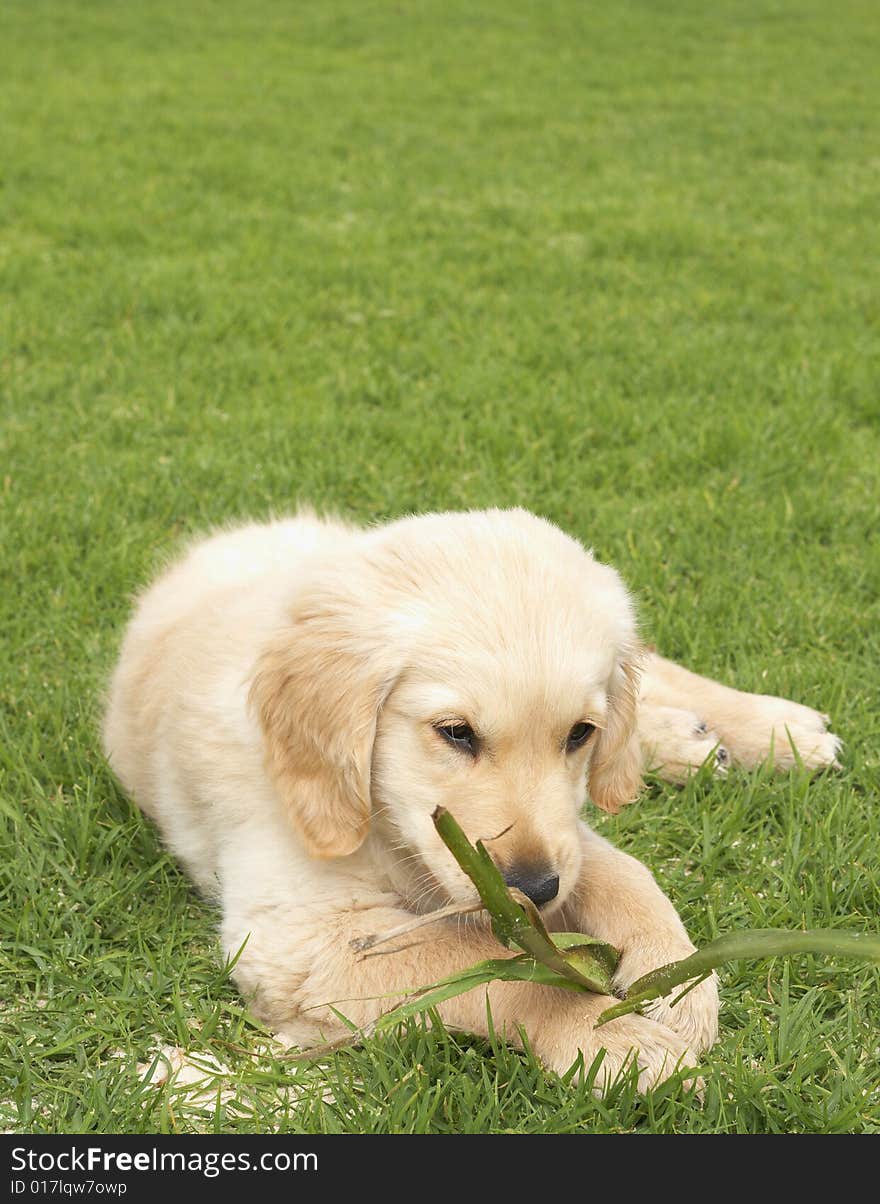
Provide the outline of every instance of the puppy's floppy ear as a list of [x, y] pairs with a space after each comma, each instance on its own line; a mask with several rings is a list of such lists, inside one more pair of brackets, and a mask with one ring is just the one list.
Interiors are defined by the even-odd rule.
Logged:
[[279, 632], [258, 660], [249, 695], [263, 731], [268, 770], [291, 821], [312, 855], [326, 859], [353, 854], [367, 836], [371, 809], [370, 782], [371, 759], [379, 712], [396, 679], [397, 671], [387, 646], [359, 631], [361, 610], [352, 598], [338, 597], [330, 591], [299, 604], [289, 625]]
[[604, 727], [597, 732], [589, 769], [589, 793], [594, 803], [604, 811], [615, 813], [637, 796], [642, 784], [643, 757], [637, 733], [636, 719], [640, 666], [640, 656], [635, 652], [623, 656], [615, 666], [610, 681], [608, 699], [608, 711]]

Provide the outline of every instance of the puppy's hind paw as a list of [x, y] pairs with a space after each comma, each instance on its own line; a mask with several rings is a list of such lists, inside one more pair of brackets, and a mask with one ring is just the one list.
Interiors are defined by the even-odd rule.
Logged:
[[785, 699], [757, 696], [755, 705], [737, 730], [732, 749], [735, 761], [749, 769], [765, 762], [771, 762], [779, 770], [788, 770], [800, 765], [811, 771], [842, 768], [839, 758], [843, 745], [841, 738], [828, 729], [829, 716]]
[[843, 748], [843, 740], [831, 731], [825, 731], [814, 737], [797, 735], [786, 733], [788, 750], [794, 762], [794, 755], [791, 749], [792, 741], [805, 768], [816, 771], [827, 768], [838, 770], [843, 768], [839, 756]]

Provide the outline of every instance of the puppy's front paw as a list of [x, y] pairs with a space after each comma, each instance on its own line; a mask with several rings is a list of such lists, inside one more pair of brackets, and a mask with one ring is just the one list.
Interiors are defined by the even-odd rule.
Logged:
[[664, 1081], [677, 1071], [696, 1066], [697, 1058], [689, 1042], [673, 1029], [651, 1018], [632, 1015], [609, 1022], [598, 1030], [599, 1040], [604, 1044], [607, 1051], [600, 1073], [605, 1088], [619, 1076], [629, 1057], [634, 1057], [638, 1068], [638, 1089], [642, 1093]]
[[828, 730], [829, 717], [809, 708], [783, 698], [755, 695], [752, 704], [726, 736], [726, 742], [736, 762], [750, 769], [771, 759], [777, 768], [785, 770], [793, 768], [799, 760], [807, 769], [840, 768], [838, 757], [842, 744], [840, 738]]
[[685, 984], [677, 988], [669, 995], [645, 1006], [644, 1011], [646, 1016], [667, 1026], [681, 1036], [696, 1053], [701, 1053], [711, 1048], [718, 1038], [718, 1023], [719, 1003], [717, 976], [713, 974], [679, 998], [686, 989]]
[[[671, 994], [645, 1005], [643, 1013], [654, 1021], [674, 1031], [697, 1055], [710, 1048], [718, 1038], [718, 1017], [720, 1005], [717, 978], [714, 973], [689, 991], [686, 984], [674, 989]], [[658, 945], [631, 946], [624, 954], [614, 979], [625, 990], [638, 978], [652, 970], [687, 957], [694, 952], [693, 946], [665, 949]]]
[[[599, 1049], [605, 1049], [595, 1086], [605, 1092], [618, 1078], [634, 1061], [638, 1072], [638, 1090], [642, 1093], [654, 1087], [682, 1069], [696, 1067], [697, 1059], [693, 1050], [682, 1036], [667, 1026], [652, 1019], [633, 1014], [613, 1020], [594, 1030], [591, 1043], [582, 1043], [585, 1068], [589, 1068]], [[616, 1001], [608, 999], [608, 1007]]]
[[[682, 1070], [691, 1071], [696, 1064], [696, 1055], [684, 1037], [671, 1028], [652, 1019], [634, 1014], [623, 1016], [597, 1027], [599, 1015], [620, 1001], [609, 996], [555, 992], [549, 993], [542, 1009], [542, 1018], [533, 1022], [528, 1029], [534, 1051], [544, 1065], [562, 1075], [569, 1071], [580, 1054], [584, 1072], [588, 1073], [601, 1054], [594, 1084], [596, 1093], [603, 1092], [634, 1064], [637, 1069], [639, 1090], [643, 1092]], [[695, 1071], [682, 1077], [692, 1081], [698, 1077]]]

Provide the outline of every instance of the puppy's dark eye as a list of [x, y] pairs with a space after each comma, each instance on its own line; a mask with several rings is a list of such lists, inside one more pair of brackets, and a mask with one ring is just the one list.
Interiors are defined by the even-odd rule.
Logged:
[[435, 730], [452, 746], [475, 757], [478, 750], [478, 740], [473, 730], [468, 724], [450, 724], [438, 725]]
[[595, 729], [595, 725], [588, 722], [582, 722], [574, 725], [569, 734], [566, 741], [566, 751], [570, 752], [579, 749], [588, 741]]

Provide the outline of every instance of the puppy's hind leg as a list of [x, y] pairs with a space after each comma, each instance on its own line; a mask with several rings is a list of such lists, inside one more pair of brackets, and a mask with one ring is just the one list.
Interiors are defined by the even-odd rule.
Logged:
[[639, 698], [637, 718], [637, 729], [646, 771], [651, 771], [668, 781], [681, 785], [694, 772], [708, 761], [716, 774], [726, 773], [730, 758], [717, 733], [694, 712], [677, 706], [660, 705], [648, 698]]
[[680, 708], [696, 715], [718, 739], [734, 763], [749, 769], [771, 760], [777, 769], [791, 769], [800, 761], [807, 768], [813, 770], [829, 767], [839, 768], [837, 757], [841, 747], [841, 739], [828, 730], [828, 716], [787, 699], [739, 691], [698, 675], [653, 653], [649, 653], [643, 665], [639, 704], [639, 734], [641, 738], [643, 717], [648, 735], [653, 713], [664, 708]]

